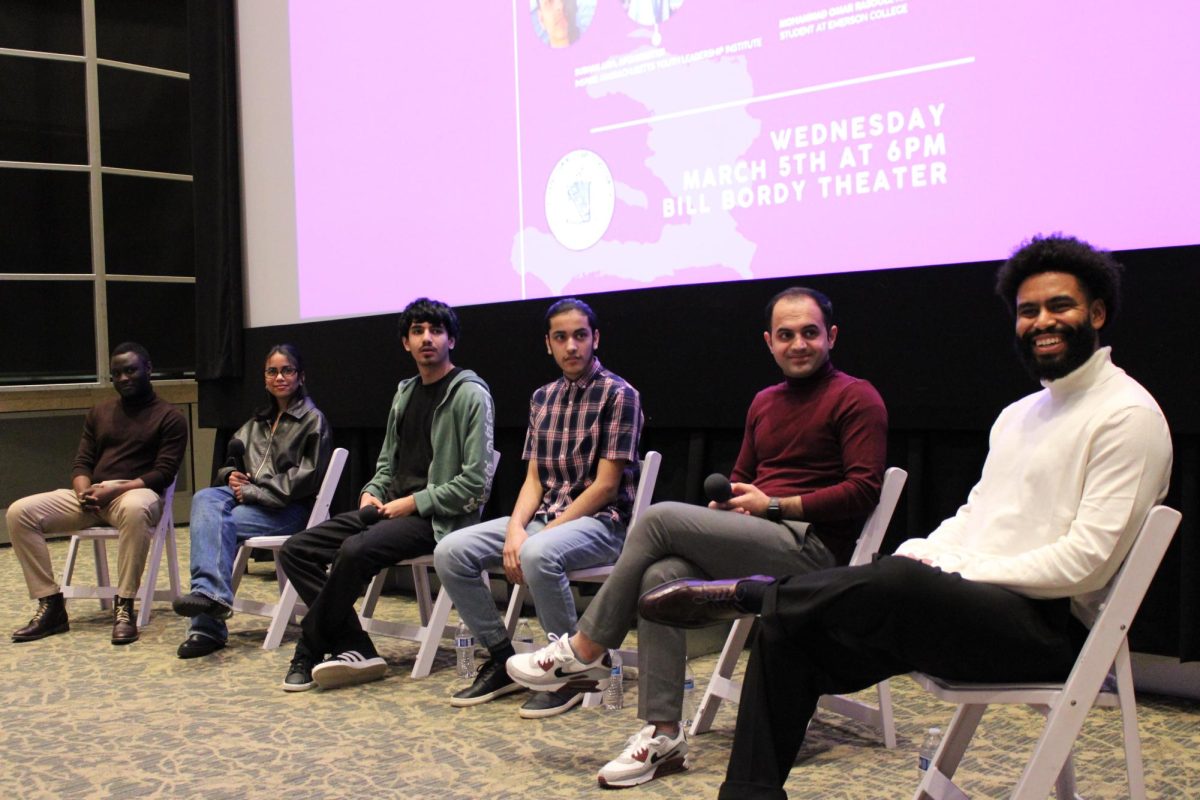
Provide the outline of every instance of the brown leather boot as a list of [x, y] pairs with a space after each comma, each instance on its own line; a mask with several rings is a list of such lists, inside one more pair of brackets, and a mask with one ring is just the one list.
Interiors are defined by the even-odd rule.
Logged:
[[112, 644], [117, 645], [127, 644], [137, 641], [139, 635], [135, 619], [133, 598], [124, 598], [115, 596], [114, 623], [111, 640]]
[[12, 632], [12, 641], [17, 642], [23, 642], [32, 641], [69, 631], [69, 624], [62, 593], [58, 593], [38, 599], [39, 605], [34, 615], [26, 626]]

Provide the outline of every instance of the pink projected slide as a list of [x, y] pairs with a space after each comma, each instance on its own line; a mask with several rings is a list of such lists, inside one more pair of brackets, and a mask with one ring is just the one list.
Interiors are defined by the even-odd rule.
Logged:
[[715, 2], [711, 0], [491, 0], [452, 7], [389, 2], [291, 3], [291, 47], [301, 315], [306, 319], [392, 311], [421, 293], [464, 304], [636, 288], [997, 259], [1033, 232], [1069, 231], [1112, 250], [1200, 243], [1200, 156], [1193, 140], [1200, 121], [1194, 82], [1200, 71], [1200, 50], [1191, 39], [1200, 22], [1200, 3], [1157, 3], [913, 0]]

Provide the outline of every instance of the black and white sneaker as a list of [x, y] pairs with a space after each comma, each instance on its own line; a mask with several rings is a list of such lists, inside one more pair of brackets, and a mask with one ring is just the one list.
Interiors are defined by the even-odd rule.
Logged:
[[518, 715], [525, 719], [538, 719], [554, 716], [565, 713], [580, 704], [584, 698], [586, 691], [567, 686], [553, 691], [536, 691], [530, 697], [518, 710]]
[[355, 650], [342, 652], [312, 668], [312, 676], [318, 686], [323, 689], [331, 689], [370, 682], [381, 679], [386, 675], [388, 667], [386, 661], [377, 655], [367, 656]]
[[505, 671], [504, 663], [489, 659], [480, 669], [472, 685], [454, 694], [450, 700], [450, 704], [455, 707], [467, 707], [485, 703], [507, 694], [520, 691], [524, 688], [511, 679]]
[[316, 688], [317, 685], [312, 676], [313, 663], [309, 658], [297, 657], [291, 662], [289, 669], [281, 685], [284, 692], [301, 692]]
[[550, 633], [550, 644], [534, 652], [514, 655], [508, 659], [506, 666], [508, 674], [513, 680], [526, 687], [539, 690], [555, 690], [565, 686], [590, 691], [602, 690], [607, 687], [611, 669], [610, 655], [606, 652], [593, 662], [583, 662], [578, 659], [570, 645], [567, 634], [560, 637]]

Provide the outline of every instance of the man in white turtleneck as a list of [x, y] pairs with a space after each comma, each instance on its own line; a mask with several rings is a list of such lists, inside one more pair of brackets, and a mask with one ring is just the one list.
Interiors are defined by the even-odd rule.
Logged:
[[1100, 595], [1116, 573], [1149, 509], [1166, 494], [1171, 470], [1171, 439], [1164, 416], [1149, 392], [1111, 362], [1109, 347], [1100, 348], [1098, 332], [1117, 315], [1121, 266], [1109, 255], [1073, 238], [1056, 235], [1026, 242], [999, 270], [996, 290], [1016, 313], [1017, 352], [1045, 389], [1009, 405], [995, 422], [982, 475], [963, 506], [926, 538], [908, 540], [892, 556], [863, 567], [840, 568], [773, 581], [749, 579], [733, 582], [672, 582], [650, 592], [641, 600], [641, 615], [659, 622], [695, 624], [738, 613], [762, 613], [743, 687], [732, 756], [719, 798], [786, 798], [783, 786], [820, 695], [858, 691], [891, 676], [917, 670], [952, 680], [993, 682], [1063, 680], [1072, 668]]

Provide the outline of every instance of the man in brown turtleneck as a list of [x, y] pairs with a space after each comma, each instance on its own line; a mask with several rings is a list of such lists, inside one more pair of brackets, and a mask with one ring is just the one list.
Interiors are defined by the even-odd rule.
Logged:
[[76, 530], [100, 524], [118, 528], [118, 583], [111, 643], [128, 644], [139, 638], [133, 612], [133, 599], [139, 588], [153, 530], [162, 513], [162, 494], [174, 480], [187, 444], [188, 425], [182, 414], [170, 403], [158, 397], [151, 386], [151, 361], [144, 347], [127, 341], [112, 350], [109, 375], [119, 398], [100, 403], [88, 412], [72, 471], [72, 489], [61, 489], [19, 499], [8, 508], [7, 523], [15, 554], [21, 566], [32, 599], [38, 600], [38, 609], [28, 624], [12, 633], [13, 642], [31, 641], [70, 630], [61, 589], [55, 581], [44, 534]]

